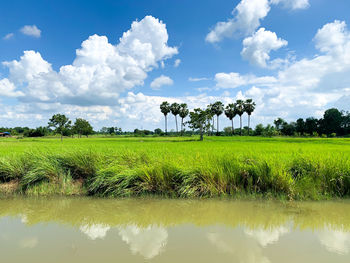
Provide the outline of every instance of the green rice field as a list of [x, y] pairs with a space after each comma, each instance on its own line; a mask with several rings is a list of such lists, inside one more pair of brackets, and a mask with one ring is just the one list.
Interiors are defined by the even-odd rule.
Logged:
[[146, 196], [151, 195], [182, 198], [215, 197], [250, 198], [275, 198], [291, 200], [314, 200], [336, 198], [348, 198], [350, 194], [350, 139], [332, 138], [273, 138], [251, 137], [206, 137], [202, 143], [195, 137], [106, 137], [104, 138], [65, 138], [62, 143], [58, 138], [26, 139], [4, 138], [0, 140], [0, 195], [86, 195], [106, 197]]

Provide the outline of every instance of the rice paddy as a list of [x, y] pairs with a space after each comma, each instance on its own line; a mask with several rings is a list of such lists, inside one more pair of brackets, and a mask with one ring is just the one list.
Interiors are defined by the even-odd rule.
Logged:
[[0, 195], [86, 195], [104, 197], [157, 196], [177, 198], [203, 198], [218, 197], [241, 198], [274, 198], [292, 200], [315, 200], [335, 198], [348, 198], [350, 194], [350, 139], [332, 138], [333, 139], [301, 138], [224, 137], [206, 137], [202, 143], [194, 137], [147, 137], [137, 138], [107, 137], [105, 138], [67, 138], [61, 142], [56, 138], [28, 139], [18, 139], [10, 138], [0, 139]]

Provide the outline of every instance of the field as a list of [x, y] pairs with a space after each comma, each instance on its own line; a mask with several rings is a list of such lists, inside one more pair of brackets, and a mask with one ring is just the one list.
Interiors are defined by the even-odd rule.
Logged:
[[86, 138], [78, 139], [66, 138], [62, 143], [58, 138], [26, 139], [0, 138], [0, 195], [88, 195], [108, 197], [119, 197], [153, 195], [168, 197], [209, 197], [260, 198], [260, 197], [303, 200], [308, 199], [314, 200], [334, 198], [350, 198], [350, 139], [276, 138], [246, 137], [206, 137], [203, 142], [197, 141], [195, 137], [181, 138], [145, 137], [139, 138]]

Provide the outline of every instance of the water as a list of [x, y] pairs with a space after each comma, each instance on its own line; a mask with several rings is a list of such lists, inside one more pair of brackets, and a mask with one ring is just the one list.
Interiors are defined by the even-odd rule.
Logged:
[[226, 201], [220, 200], [204, 200], [200, 201], [143, 199], [133, 200], [110, 200], [81, 198], [56, 198], [52, 199], [8, 199], [0, 200], [0, 262], [9, 263], [72, 262], [76, 263], [101, 262], [235, 262], [243, 263], [330, 262], [350, 262], [350, 202], [304, 202], [298, 203]]

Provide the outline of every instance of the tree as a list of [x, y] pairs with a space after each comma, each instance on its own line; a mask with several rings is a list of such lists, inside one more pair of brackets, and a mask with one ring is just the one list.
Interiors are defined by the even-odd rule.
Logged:
[[180, 105], [180, 108], [179, 115], [181, 118], [181, 135], [183, 135], [184, 127], [184, 118], [186, 118], [188, 116], [189, 112], [188, 108], [186, 103], [184, 103]]
[[164, 102], [162, 102], [161, 106], [160, 104], [160, 109], [163, 114], [164, 114], [165, 120], [165, 132], [167, 135], [167, 114], [171, 111], [170, 108], [170, 104], [166, 101]]
[[327, 110], [326, 110], [324, 114], [323, 119], [320, 124], [321, 124], [321, 131], [326, 134], [329, 135], [332, 133], [337, 133], [338, 135], [341, 129], [341, 126], [343, 119], [342, 113], [337, 109], [336, 108], [332, 108]]
[[[207, 114], [209, 119], [207, 121], [211, 127], [211, 133], [213, 136], [214, 132], [214, 118], [215, 114], [213, 106], [213, 104], [209, 104], [206, 109]], [[208, 131], [208, 136], [210, 133], [210, 128]], [[210, 123], [212, 120], [212, 125], [210, 125]]]
[[259, 136], [263, 135], [264, 129], [264, 128], [263, 124], [258, 124], [255, 128], [255, 135]]
[[307, 118], [305, 122], [305, 132], [309, 134], [310, 135], [311, 135], [315, 132], [317, 132], [318, 128], [318, 120], [316, 118], [310, 117], [311, 118]]
[[283, 123], [281, 130], [282, 134], [285, 135], [290, 136], [294, 135], [294, 134], [296, 130], [296, 123], [294, 122], [289, 123], [285, 122], [286, 123]]
[[207, 124], [207, 120], [211, 117], [209, 116], [207, 111], [199, 108], [197, 108], [192, 111], [194, 112], [190, 112], [190, 120], [188, 121], [189, 125], [190, 128], [195, 129], [199, 129], [200, 135], [200, 141], [203, 141], [203, 134], [206, 130], [210, 129], [210, 125]]
[[173, 103], [172, 105], [171, 103], [170, 109], [172, 113], [175, 117], [176, 125], [176, 131], [178, 134], [178, 129], [177, 116], [180, 112], [181, 107], [180, 106], [178, 103]]
[[219, 135], [219, 117], [224, 111], [224, 104], [220, 101], [215, 102], [212, 106], [212, 110], [213, 112], [217, 117], [217, 135]]
[[296, 131], [301, 135], [303, 135], [305, 131], [305, 122], [303, 118], [299, 118], [296, 122]]
[[235, 106], [232, 102], [231, 104], [228, 104], [225, 109], [225, 113], [226, 117], [230, 119], [231, 121], [231, 130], [232, 128], [231, 132], [233, 136], [234, 133], [234, 123], [233, 121], [235, 117], [237, 114], [235, 110]]
[[276, 118], [278, 119], [274, 120], [274, 123], [276, 130], [280, 131], [282, 127], [283, 124], [287, 122], [281, 118]]
[[55, 133], [59, 133], [61, 136], [61, 142], [63, 139], [63, 132], [71, 127], [71, 121], [65, 115], [61, 114], [54, 114], [50, 120], [49, 119], [48, 126], [49, 128], [52, 127], [55, 129]]
[[248, 136], [250, 133], [250, 118], [252, 113], [254, 112], [256, 104], [252, 99], [247, 99], [244, 104], [244, 110], [248, 115]]
[[77, 133], [79, 138], [83, 135], [87, 136], [93, 134], [93, 129], [89, 122], [88, 121], [81, 118], [77, 118], [73, 126], [73, 130]]
[[242, 115], [243, 115], [245, 111], [244, 102], [243, 100], [237, 100], [235, 104], [234, 102], [234, 108], [237, 115], [239, 115], [240, 119], [240, 134], [242, 137]]
[[154, 134], [161, 135], [162, 134], [162, 130], [160, 128], [156, 128], [154, 131]]

